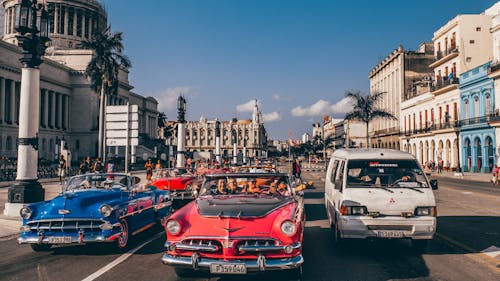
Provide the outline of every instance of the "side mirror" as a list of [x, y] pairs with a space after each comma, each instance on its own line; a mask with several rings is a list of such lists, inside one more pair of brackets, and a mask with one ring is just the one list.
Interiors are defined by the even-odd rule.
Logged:
[[435, 179], [431, 180], [430, 179], [430, 183], [432, 190], [437, 190], [438, 188], [438, 181]]

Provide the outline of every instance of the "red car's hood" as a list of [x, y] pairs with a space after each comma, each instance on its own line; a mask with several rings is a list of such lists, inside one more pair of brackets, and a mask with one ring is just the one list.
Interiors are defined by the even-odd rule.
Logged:
[[[257, 236], [272, 237], [281, 236], [280, 227], [281, 223], [285, 220], [293, 219], [296, 209], [296, 205], [292, 198], [280, 198], [279, 202], [274, 198], [259, 198], [252, 196], [235, 196], [224, 199], [215, 197], [203, 198], [199, 198], [185, 207], [191, 208], [183, 222], [187, 228], [183, 235], [185, 237], [189, 237], [204, 236], [208, 235], [218, 237], [252, 237]], [[217, 216], [217, 214], [221, 212], [224, 214]], [[260, 211], [257, 210], [256, 206], [260, 207]]]
[[160, 189], [165, 190], [183, 190], [185, 189], [187, 184], [191, 184], [195, 178], [194, 176], [183, 176], [181, 177], [163, 178], [156, 180], [150, 184]]

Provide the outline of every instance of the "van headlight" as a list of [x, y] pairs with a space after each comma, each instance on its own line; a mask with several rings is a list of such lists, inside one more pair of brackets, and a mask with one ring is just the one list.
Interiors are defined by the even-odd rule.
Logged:
[[33, 212], [32, 211], [29, 207], [25, 206], [20, 209], [20, 215], [23, 219], [27, 219], [31, 218]]
[[348, 206], [342, 205], [341, 208], [340, 212], [343, 216], [344, 215], [362, 216], [368, 214], [368, 211], [366, 206]]
[[179, 234], [181, 230], [181, 226], [179, 222], [176, 220], [172, 220], [174, 219], [170, 220], [169, 220], [166, 225], [166, 229], [170, 234], [175, 235]]
[[111, 214], [113, 210], [114, 209], [110, 206], [106, 204], [104, 204], [99, 208], [99, 212], [105, 217], [109, 217]]
[[415, 210], [415, 215], [418, 216], [435, 216], [437, 215], [437, 211], [435, 206], [431, 207], [417, 207]]
[[296, 227], [294, 223], [290, 221], [286, 220], [288, 221], [284, 221], [281, 225], [281, 229], [282, 233], [289, 237], [293, 236], [296, 232]]

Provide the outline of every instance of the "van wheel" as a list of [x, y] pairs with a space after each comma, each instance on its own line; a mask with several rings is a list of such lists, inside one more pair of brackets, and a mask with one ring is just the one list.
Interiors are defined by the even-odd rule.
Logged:
[[330, 228], [331, 228], [332, 241], [335, 247], [340, 247], [343, 241], [343, 240], [341, 237], [340, 231], [338, 230], [337, 225], [332, 223]]

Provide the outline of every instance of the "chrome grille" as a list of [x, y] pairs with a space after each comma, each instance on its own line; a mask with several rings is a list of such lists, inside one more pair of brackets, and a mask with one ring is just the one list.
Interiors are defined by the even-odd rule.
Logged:
[[77, 232], [81, 230], [86, 231], [100, 231], [99, 226], [104, 223], [104, 221], [98, 220], [42, 220], [40, 221], [32, 221], [27, 223], [31, 230], [32, 231], [38, 231], [42, 230], [47, 231], [56, 231], [73, 232], [71, 231]]
[[176, 244], [176, 248], [179, 250], [189, 251], [210, 252], [217, 252], [221, 251], [222, 247], [222, 245], [220, 241], [212, 239], [185, 239], [180, 243]]

